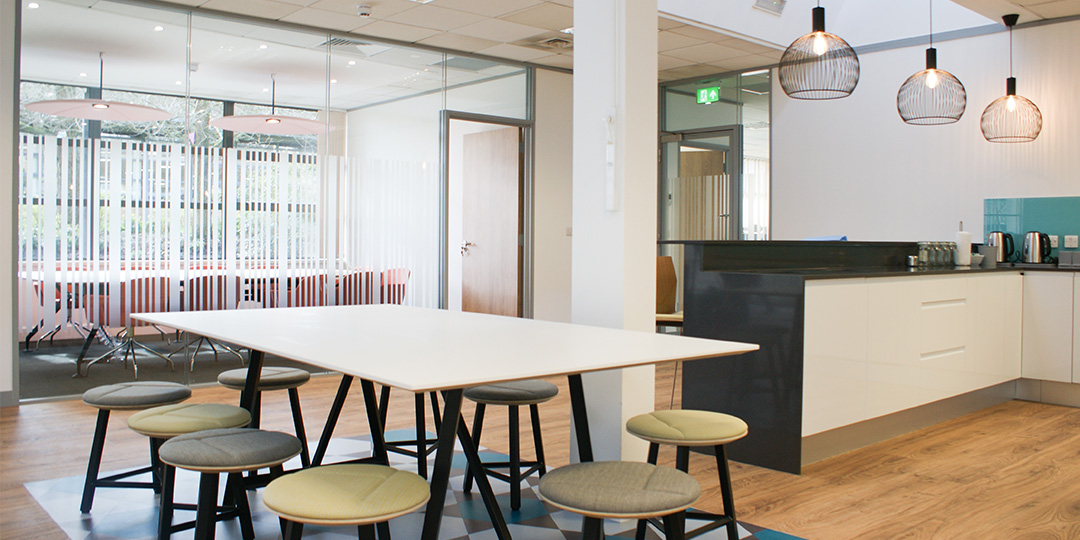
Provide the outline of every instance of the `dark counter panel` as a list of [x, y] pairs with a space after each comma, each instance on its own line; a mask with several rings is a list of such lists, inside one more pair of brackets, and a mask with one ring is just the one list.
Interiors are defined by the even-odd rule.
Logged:
[[799, 473], [801, 462], [802, 395], [802, 362], [804, 282], [800, 275], [774, 274], [770, 275], [730, 273], [690, 270], [701, 267], [702, 246], [687, 245], [685, 251], [685, 296], [684, 335], [698, 337], [756, 343], [762, 348], [758, 351], [738, 356], [686, 362], [683, 375], [683, 407], [729, 413], [741, 418], [749, 424], [749, 436], [729, 445], [729, 457], [738, 461], [794, 473]]

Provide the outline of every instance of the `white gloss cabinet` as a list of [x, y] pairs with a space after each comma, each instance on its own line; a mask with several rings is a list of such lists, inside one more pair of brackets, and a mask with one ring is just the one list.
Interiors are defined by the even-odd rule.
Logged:
[[1074, 275], [1073, 292], [1074, 296], [1073, 301], [1073, 346], [1072, 350], [1073, 360], [1073, 383], [1080, 383], [1080, 272], [1076, 272]]
[[803, 378], [803, 434], [814, 433], [866, 419], [866, 403], [867, 305], [866, 279], [831, 279], [806, 282], [805, 288], [805, 320]]
[[902, 277], [808, 281], [805, 287], [805, 307], [803, 436], [904, 410], [1018, 378], [1021, 370], [1021, 339], [1022, 275], [1002, 272], [962, 276], [906, 276]]
[[1022, 374], [1024, 378], [1070, 383], [1075, 382], [1073, 364], [1074, 328], [1074, 282], [1076, 278], [1074, 273], [1029, 271], [1023, 275], [1023, 317]]

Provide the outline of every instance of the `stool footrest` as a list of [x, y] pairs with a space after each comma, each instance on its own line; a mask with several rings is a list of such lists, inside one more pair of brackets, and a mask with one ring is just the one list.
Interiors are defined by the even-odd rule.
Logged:
[[[216, 508], [215, 517], [215, 522], [226, 521], [239, 517], [241, 513], [239, 509], [234, 507], [219, 507]], [[170, 534], [195, 528], [196, 524], [195, 520], [189, 521], [171, 525], [169, 529]], [[178, 503], [173, 506], [174, 510], [181, 510], [196, 511], [195, 504]]]
[[[485, 463], [485, 471], [488, 476], [496, 478], [506, 482], [511, 483], [510, 475], [489, 469]], [[522, 480], [534, 473], [540, 471], [541, 465], [539, 464], [535, 464], [520, 473], [521, 477], [519, 478]], [[527, 465], [523, 463], [522, 466]]]
[[128, 482], [105, 480], [99, 480], [94, 483], [96, 488], [138, 488], [157, 489], [157, 486], [151, 482]]
[[[107, 477], [98, 478], [95, 482], [98, 487], [122, 487], [120, 486], [109, 486], [104, 483], [112, 482], [133, 476], [153, 472], [153, 467], [151, 466], [145, 467], [112, 475]], [[142, 487], [142, 483], [148, 486], [152, 486], [152, 483], [146, 483], [138, 482], [139, 486], [125, 486], [128, 487]]]
[[[707, 521], [711, 522], [696, 529], [686, 531], [684, 538], [688, 540], [729, 524], [736, 521], [729, 516], [719, 515], [706, 512], [687, 510], [684, 517], [688, 520], [693, 519]], [[658, 518], [650, 518], [646, 520], [654, 527], [661, 532], [665, 529], [662, 520]]]
[[[415, 458], [418, 457], [417, 451], [404, 448], [404, 446], [410, 446], [417, 447], [417, 441], [389, 441], [385, 443], [386, 451], [395, 453]], [[425, 446], [424, 455], [431, 455], [437, 448], [437, 439], [428, 439], [423, 442]]]

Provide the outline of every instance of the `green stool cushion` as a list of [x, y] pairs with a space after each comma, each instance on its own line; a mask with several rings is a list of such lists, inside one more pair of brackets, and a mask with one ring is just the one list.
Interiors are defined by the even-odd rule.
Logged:
[[650, 442], [683, 446], [714, 446], [728, 443], [746, 436], [749, 428], [744, 421], [734, 416], [710, 411], [692, 410], [662, 410], [632, 417], [626, 424], [627, 432]]
[[251, 414], [241, 407], [218, 404], [175, 404], [148, 409], [134, 414], [128, 419], [128, 426], [137, 433], [156, 438], [169, 438], [202, 430], [241, 427], [248, 425], [251, 421]]
[[[284, 390], [298, 387], [306, 383], [310, 378], [310, 373], [302, 369], [279, 367], [262, 367], [258, 390], [263, 391]], [[247, 367], [225, 371], [218, 375], [218, 381], [221, 385], [237, 390], [241, 390], [245, 387], [248, 371]]]
[[414, 473], [374, 464], [338, 464], [308, 468], [276, 479], [267, 486], [263, 494], [263, 502], [272, 512], [286, 519], [297, 523], [331, 525], [360, 525], [382, 522], [414, 511], [422, 507], [431, 496], [428, 482]]
[[240, 472], [276, 466], [298, 455], [302, 449], [300, 441], [294, 436], [283, 433], [244, 428], [204, 430], [174, 437], [160, 447], [159, 456], [162, 461], [175, 467], [202, 472]]
[[153, 381], [129, 382], [101, 386], [88, 390], [83, 394], [82, 399], [86, 404], [100, 409], [116, 410], [133, 409], [138, 409], [178, 403], [188, 399], [191, 395], [191, 389], [178, 383]]
[[636, 462], [611, 461], [573, 464], [550, 471], [540, 479], [539, 494], [543, 500], [557, 507], [590, 517], [603, 518], [622, 518], [641, 519], [668, 515], [684, 510], [697, 501], [701, 493], [700, 485], [692, 476], [675, 469]]
[[477, 403], [499, 405], [529, 405], [541, 403], [549, 400], [558, 394], [558, 387], [551, 383], [541, 380], [526, 380], [520, 381], [506, 382], [480, 386], [464, 389], [463, 396]]

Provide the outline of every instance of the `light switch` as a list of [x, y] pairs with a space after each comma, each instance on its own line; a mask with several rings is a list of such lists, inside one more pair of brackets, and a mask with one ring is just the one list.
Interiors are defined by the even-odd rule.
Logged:
[[1050, 242], [1051, 248], [1058, 248], [1059, 246], [1059, 239], [1058, 235], [1049, 235]]
[[1066, 248], [1076, 248], [1080, 247], [1080, 236], [1076, 235], [1066, 235], [1064, 239]]

